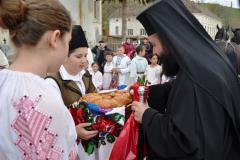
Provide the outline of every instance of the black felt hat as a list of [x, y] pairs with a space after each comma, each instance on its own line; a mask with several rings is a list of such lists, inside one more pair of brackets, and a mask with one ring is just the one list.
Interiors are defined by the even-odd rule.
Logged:
[[83, 47], [87, 47], [88, 49], [88, 43], [86, 39], [85, 34], [81, 26], [79, 25], [74, 25], [72, 31], [72, 38], [69, 45], [69, 51], [71, 51], [78, 48]]

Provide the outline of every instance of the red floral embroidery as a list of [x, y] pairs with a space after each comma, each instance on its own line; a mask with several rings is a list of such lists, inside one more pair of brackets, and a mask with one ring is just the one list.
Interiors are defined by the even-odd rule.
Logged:
[[18, 114], [12, 125], [19, 137], [18, 138], [15, 144], [23, 154], [25, 160], [46, 159], [57, 160], [62, 159], [63, 151], [55, 147], [56, 139], [58, 135], [48, 129], [50, 124], [52, 120], [52, 117], [40, 112], [36, 109], [37, 105], [41, 98], [41, 95], [34, 101], [25, 96], [18, 101], [13, 103], [14, 108], [17, 110]]

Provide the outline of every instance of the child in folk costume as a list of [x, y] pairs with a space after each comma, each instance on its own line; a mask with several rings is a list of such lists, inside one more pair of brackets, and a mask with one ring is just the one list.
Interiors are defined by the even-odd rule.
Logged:
[[[96, 89], [92, 81], [92, 77], [88, 70], [86, 70], [87, 64], [88, 44], [83, 30], [80, 25], [74, 25], [72, 29], [71, 42], [70, 40], [69, 46], [68, 55], [60, 69], [56, 74], [52, 74], [46, 77], [46, 80], [61, 96], [65, 105], [68, 107], [80, 99], [84, 95], [89, 93], [96, 92]], [[86, 126], [87, 127], [91, 126], [91, 123], [81, 123], [76, 126], [79, 129], [78, 138], [82, 140], [88, 140], [94, 137], [99, 133], [95, 130], [91, 131], [86, 130]], [[78, 145], [78, 153], [80, 157], [84, 159], [86, 155], [82, 148], [83, 148], [80, 142]]]
[[129, 57], [124, 54], [124, 48], [125, 47], [121, 46], [117, 49], [117, 55], [113, 57], [113, 63], [115, 67], [114, 69], [113, 67], [113, 74], [116, 79], [118, 74], [118, 85], [128, 85], [129, 83], [129, 79], [130, 67], [131, 61]]
[[97, 89], [99, 91], [102, 89], [103, 85], [103, 78], [102, 74], [99, 70], [99, 66], [98, 63], [94, 62], [91, 66], [92, 68], [91, 72], [90, 72], [92, 76], [92, 80], [94, 85]]
[[160, 82], [161, 75], [162, 71], [162, 67], [159, 65], [158, 65], [157, 61], [158, 63], [158, 56], [155, 54], [153, 54], [149, 56], [149, 59], [151, 64], [147, 66], [146, 73], [145, 71], [146, 79], [147, 79], [149, 84], [152, 85], [159, 84]]
[[0, 27], [10, 30], [10, 36], [13, 43], [16, 48], [17, 57], [8, 69], [1, 69], [0, 72], [0, 120], [1, 124], [0, 139], [0, 160], [17, 160], [44, 159], [75, 160], [77, 157], [77, 148], [76, 141], [79, 130], [78, 126], [75, 127], [74, 122], [69, 112], [65, 106], [61, 97], [44, 79], [47, 73], [57, 72], [61, 65], [67, 57], [68, 49], [68, 45], [71, 38], [71, 19], [69, 13], [59, 1], [55, 0], [46, 0], [42, 1], [30, 0], [27, 1], [19, 0], [12, 1], [8, 0], [1, 0], [0, 7], [1, 12], [0, 17]]
[[111, 75], [113, 74], [112, 71], [114, 67], [113, 60], [113, 55], [112, 51], [106, 51], [105, 54], [106, 64], [105, 62], [104, 68], [103, 83], [103, 89], [105, 90], [110, 89], [110, 84], [113, 76]]
[[141, 45], [140, 45], [136, 47], [136, 53], [137, 53], [136, 57], [133, 58], [130, 66], [130, 79], [131, 83], [133, 83], [137, 82], [138, 77], [143, 77], [144, 74], [148, 65], [148, 61], [147, 60], [144, 56], [145, 56], [145, 47]]
[[66, 58], [64, 63], [60, 68], [59, 72], [56, 74], [52, 74], [46, 77], [46, 81], [54, 87], [61, 95], [66, 106], [70, 106], [73, 103], [79, 100], [79, 98], [83, 96], [88, 93], [91, 93], [96, 91], [96, 89], [93, 83], [92, 84], [92, 79], [91, 75], [87, 69], [86, 71], [87, 65], [87, 54], [88, 44], [84, 34], [84, 32], [81, 26], [79, 25], [74, 25], [72, 29], [72, 38], [69, 45], [69, 53], [67, 58]]

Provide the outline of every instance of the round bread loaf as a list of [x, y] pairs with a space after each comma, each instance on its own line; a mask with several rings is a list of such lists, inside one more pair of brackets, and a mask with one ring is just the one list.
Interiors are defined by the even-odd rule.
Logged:
[[132, 103], [132, 97], [128, 91], [122, 91], [117, 90], [109, 93], [91, 93], [87, 94], [83, 97], [80, 98], [81, 101], [84, 101], [93, 103], [98, 105], [103, 108], [115, 108], [125, 106], [131, 103]]

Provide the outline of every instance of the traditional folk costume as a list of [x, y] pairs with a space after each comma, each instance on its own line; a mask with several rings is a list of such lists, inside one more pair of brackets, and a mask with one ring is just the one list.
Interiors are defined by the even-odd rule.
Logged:
[[65, 106], [60, 95], [42, 78], [34, 74], [3, 69], [4, 70], [0, 70], [0, 114], [1, 129], [0, 134], [0, 160], [17, 160], [21, 159], [25, 160], [34, 159], [55, 159], [64, 160], [68, 159], [75, 160], [77, 155], [76, 141], [77, 137], [74, 123], [72, 119], [71, 115]]
[[69, 74], [65, 68], [64, 67], [62, 65], [58, 73], [55, 75], [50, 76], [46, 77], [46, 81], [52, 85], [55, 89], [59, 93], [61, 94], [64, 102], [66, 106], [68, 106], [75, 102], [79, 100], [79, 98], [83, 96], [88, 93], [91, 93], [96, 91], [96, 89], [92, 81], [92, 77], [90, 73], [87, 71], [83, 70], [76, 75], [74, 76]]
[[130, 69], [130, 82], [132, 83], [137, 82], [138, 77], [142, 77], [144, 74], [148, 65], [148, 63], [145, 57], [142, 57], [138, 55], [135, 55], [137, 56], [133, 58], [131, 62]]
[[[92, 81], [92, 77], [90, 73], [89, 72], [84, 70], [80, 71], [77, 75], [70, 75], [67, 71], [64, 66], [61, 66], [61, 67], [58, 73], [54, 75], [47, 76], [46, 79], [47, 82], [52, 85], [56, 92], [57, 93], [62, 96], [64, 103], [67, 107], [74, 103], [75, 102], [79, 101], [80, 97], [88, 93], [96, 92], [96, 89]], [[86, 41], [83, 30], [82, 30], [81, 26], [74, 26], [73, 29], [72, 33], [72, 37], [69, 48], [69, 51], [82, 47], [88, 47], [87, 41]], [[78, 147], [78, 156], [81, 158], [86, 155], [83, 149], [81, 144], [79, 144]]]
[[[64, 66], [61, 66], [59, 71], [57, 74], [48, 76], [47, 75], [46, 79], [53, 87], [61, 93], [64, 102], [66, 106], [68, 106], [77, 101], [78, 101], [80, 97], [88, 93], [91, 93], [96, 91], [96, 89], [92, 81], [92, 77], [89, 71], [82, 70], [76, 75], [70, 75], [67, 71]], [[88, 44], [81, 26], [77, 25], [73, 27], [72, 36], [71, 43], [70, 41], [69, 51], [71, 51], [78, 48], [84, 47], [88, 47]]]
[[131, 61], [129, 57], [125, 55], [119, 56], [118, 55], [113, 57], [113, 63], [115, 67], [120, 69], [120, 73], [117, 75], [119, 76], [118, 85], [128, 85], [129, 83], [129, 79], [130, 67]]

